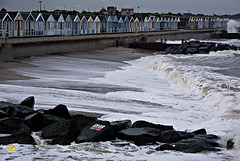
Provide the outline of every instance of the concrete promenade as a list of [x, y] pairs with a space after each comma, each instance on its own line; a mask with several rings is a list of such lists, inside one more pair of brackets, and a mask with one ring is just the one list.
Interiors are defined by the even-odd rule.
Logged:
[[23, 37], [15, 38], [1, 39], [0, 45], [0, 60], [6, 61], [7, 60], [12, 60], [19, 57], [39, 55], [44, 55], [53, 53], [68, 52], [72, 52], [94, 50], [115, 46], [117, 42], [122, 42], [141, 41], [143, 36], [148, 42], [153, 42], [159, 39], [183, 40], [192, 39], [207, 39], [211, 38], [212, 34], [218, 32], [222, 29], [197, 29], [195, 30], [187, 30], [165, 31], [139, 32], [133, 33], [118, 33], [96, 34], [81, 35], [69, 36], [51, 36], [29, 37]]

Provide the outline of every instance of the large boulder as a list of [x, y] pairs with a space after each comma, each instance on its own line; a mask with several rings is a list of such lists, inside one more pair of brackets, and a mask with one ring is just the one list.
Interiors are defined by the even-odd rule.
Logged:
[[39, 113], [34, 113], [34, 114], [27, 116], [24, 118], [24, 123], [25, 123], [29, 126], [31, 130], [35, 132], [38, 131], [42, 130], [44, 126], [44, 122], [43, 115]]
[[57, 145], [55, 144], [62, 145], [71, 145], [71, 140], [67, 139], [69, 138], [61, 137], [57, 137], [53, 139], [47, 144], [50, 145]]
[[67, 120], [67, 119], [57, 116], [51, 115], [43, 115], [44, 125], [45, 126], [52, 124], [52, 123], [59, 122]]
[[33, 109], [34, 107], [35, 101], [34, 96], [31, 96], [27, 98], [20, 103], [20, 105], [29, 107], [29, 108]]
[[189, 139], [181, 140], [176, 143], [174, 149], [178, 151], [190, 153], [196, 153], [206, 151], [217, 151], [219, 150], [215, 148], [215, 147], [208, 143], [200, 139], [195, 138], [191, 138]]
[[32, 109], [26, 106], [18, 105], [7, 102], [0, 102], [0, 109], [6, 112], [8, 117], [14, 117], [23, 118], [36, 112]]
[[146, 128], [144, 127], [148, 128], [152, 128], [156, 129], [160, 131], [173, 130], [173, 126], [167, 125], [156, 124], [141, 120], [139, 121], [137, 121], [133, 123], [132, 128]]
[[131, 120], [122, 120], [120, 121], [116, 121], [110, 122], [110, 123], [113, 128], [115, 132], [116, 133], [122, 130], [124, 130], [131, 127], [132, 125], [132, 124]]
[[61, 104], [59, 106], [58, 104], [55, 108], [47, 110], [44, 111], [44, 114], [52, 115], [61, 117], [66, 119], [70, 119], [72, 118], [71, 115], [70, 115], [68, 110], [66, 106]]
[[33, 138], [30, 134], [26, 134], [26, 133], [22, 131], [18, 131], [14, 133], [9, 136], [0, 137], [0, 145], [5, 145], [14, 143], [23, 144], [29, 144], [34, 145], [36, 144], [34, 139]]
[[78, 115], [73, 116], [73, 119], [71, 119], [77, 123], [77, 127], [80, 132], [87, 124], [88, 124], [92, 122], [98, 121], [97, 120], [97, 118], [96, 117], [92, 117], [78, 114]]
[[57, 122], [53, 123], [43, 128], [42, 133], [42, 138], [45, 139], [52, 139], [56, 137], [62, 137], [69, 138], [67, 139], [74, 141], [77, 136], [79, 133], [78, 127], [76, 122], [71, 120], [65, 120], [67, 121]]
[[8, 115], [7, 114], [5, 111], [0, 110], [0, 119], [4, 118]]
[[194, 54], [198, 53], [199, 49], [198, 51], [198, 48], [193, 47], [189, 47], [188, 49], [187, 47], [185, 54]]
[[227, 142], [227, 149], [230, 150], [234, 148], [234, 144], [233, 139], [229, 139]]
[[207, 133], [206, 129], [202, 128], [203, 129], [199, 129], [192, 132], [192, 133], [196, 135], [203, 134], [207, 134]]
[[164, 144], [160, 146], [155, 149], [155, 150], [159, 151], [170, 150], [175, 150], [173, 146], [169, 144]]
[[204, 141], [210, 144], [215, 147], [220, 147], [219, 143], [217, 142], [221, 139], [219, 137], [213, 134], [198, 134], [200, 135], [196, 135], [194, 138], [203, 140]]
[[161, 134], [159, 136], [158, 141], [166, 143], [173, 143], [178, 141], [182, 139], [194, 138], [192, 137], [196, 136], [192, 133], [183, 132], [179, 131], [171, 130], [166, 131], [161, 132]]
[[102, 121], [98, 120], [99, 121], [92, 122], [85, 126], [82, 130], [79, 136], [77, 137], [75, 142], [78, 143], [87, 142], [91, 142], [108, 141], [115, 140], [116, 136], [115, 136], [113, 127], [111, 126], [110, 122], [106, 121]]
[[31, 134], [31, 130], [21, 119], [17, 118], [5, 118], [0, 120], [0, 133], [9, 134], [15, 131], [19, 130], [24, 132], [28, 134]]
[[124, 140], [133, 141], [136, 145], [140, 145], [155, 144], [158, 138], [161, 133], [161, 131], [154, 128], [144, 127], [142, 128], [129, 128], [118, 133], [117, 137], [120, 139]]

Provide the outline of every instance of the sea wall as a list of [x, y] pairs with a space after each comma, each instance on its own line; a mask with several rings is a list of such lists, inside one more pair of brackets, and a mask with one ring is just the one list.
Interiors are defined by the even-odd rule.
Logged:
[[14, 38], [2, 39], [0, 45], [0, 61], [10, 61], [16, 58], [32, 56], [40, 55], [44, 55], [56, 53], [62, 53], [82, 51], [95, 50], [111, 47], [118, 45], [118, 42], [137, 42], [141, 41], [154, 42], [159, 39], [181, 40], [192, 39], [209, 39], [213, 33], [220, 31], [217, 29], [204, 29], [202, 30], [181, 30], [171, 31], [149, 32], [127, 33], [101, 34], [91, 35], [65, 36], [56, 36], [34, 37], [26, 37]]

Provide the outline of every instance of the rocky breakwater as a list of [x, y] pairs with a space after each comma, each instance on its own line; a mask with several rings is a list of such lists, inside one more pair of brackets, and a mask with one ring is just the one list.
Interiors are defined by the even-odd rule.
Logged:
[[[34, 110], [35, 101], [33, 96], [27, 98], [19, 104], [15, 104], [8, 102], [0, 102], [0, 134], [9, 134], [8, 136], [0, 137], [0, 144], [5, 145], [14, 143], [25, 144], [37, 144], [32, 136], [32, 132], [38, 132], [41, 134], [41, 138], [51, 140], [46, 143], [53, 145], [57, 144], [62, 145], [69, 145], [73, 142], [79, 143], [88, 142], [112, 141], [112, 145], [121, 146], [127, 146], [130, 141], [138, 146], [149, 145], [160, 145], [156, 149], [156, 151], [161, 150], [173, 150], [190, 153], [196, 153], [206, 151], [217, 151], [224, 147], [219, 146], [219, 141], [221, 138], [213, 134], [207, 134], [206, 129], [200, 129], [191, 132], [179, 131], [175, 130], [172, 125], [164, 125], [151, 123], [143, 120], [136, 121], [132, 124], [131, 120], [121, 120], [112, 122], [101, 120], [95, 117], [91, 117], [83, 115], [75, 114], [76, 115], [70, 113], [65, 105], [59, 105], [52, 109], [46, 110]], [[228, 142], [228, 148], [234, 148], [234, 142], [230, 139]]]
[[239, 47], [233, 45], [217, 43], [208, 42], [192, 41], [188, 41], [190, 42], [185, 42], [182, 44], [178, 46], [174, 45], [171, 46], [166, 48], [165, 50], [165, 54], [209, 54], [209, 52], [214, 51], [214, 52], [218, 51], [229, 50], [240, 50]]

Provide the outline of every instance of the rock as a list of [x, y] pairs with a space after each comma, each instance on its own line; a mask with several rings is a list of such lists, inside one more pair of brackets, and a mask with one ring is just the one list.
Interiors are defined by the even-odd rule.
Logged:
[[22, 131], [18, 131], [13, 134], [9, 136], [1, 137], [0, 138], [0, 146], [1, 144], [4, 145], [11, 144], [13, 143], [24, 144], [28, 144], [35, 145], [36, 144], [34, 139], [33, 138], [30, 134], [26, 134], [26, 133]]
[[174, 147], [172, 145], [168, 144], [164, 144], [160, 146], [155, 149], [155, 150], [159, 151], [170, 150], [174, 150]]
[[209, 51], [205, 50], [199, 50], [197, 54], [209, 54]]
[[20, 103], [20, 105], [29, 107], [29, 108], [33, 109], [34, 107], [35, 101], [34, 96], [31, 96], [27, 98]]
[[26, 123], [26, 125], [28, 125], [33, 132], [34, 130], [34, 132], [42, 130], [44, 126], [44, 122], [43, 115], [39, 113], [35, 113], [31, 115], [30, 115], [26, 117], [25, 116], [24, 123]]
[[202, 128], [203, 129], [199, 129], [192, 132], [192, 133], [196, 135], [203, 134], [207, 134], [206, 129]]
[[200, 139], [194, 138], [189, 138], [191, 139], [187, 139], [179, 141], [175, 144], [175, 150], [188, 153], [196, 153], [206, 151], [218, 151], [215, 147], [208, 143]]
[[50, 115], [43, 115], [44, 122], [44, 126], [50, 125], [51, 124], [57, 122], [65, 121], [67, 119], [58, 116]]
[[0, 133], [7, 134], [9, 134], [13, 132], [13, 131], [20, 130], [28, 134], [31, 134], [31, 130], [21, 119], [17, 118], [3, 118], [5, 119], [1, 119], [0, 122]]
[[167, 47], [165, 50], [165, 54], [171, 54], [172, 47]]
[[199, 48], [201, 45], [202, 44], [198, 41], [190, 41], [189, 44], [189, 46], [195, 48]]
[[146, 136], [141, 136], [137, 137], [134, 137], [134, 141], [133, 139], [135, 145], [139, 146], [148, 145], [152, 145], [156, 144], [156, 140], [150, 137]]
[[211, 134], [206, 135], [208, 134], [203, 135], [205, 134], [198, 134], [200, 135], [196, 135], [194, 138], [203, 140], [204, 141], [210, 144], [215, 147], [219, 147], [219, 143], [217, 142], [220, 138], [218, 136]]
[[146, 127], [142, 128], [129, 128], [118, 133], [117, 137], [120, 139], [124, 140], [133, 141], [136, 145], [140, 145], [155, 144], [157, 140], [159, 135], [160, 135], [161, 131], [153, 128], [149, 128]]
[[114, 130], [111, 125], [110, 122], [106, 121], [95, 121], [90, 123], [83, 128], [80, 134], [76, 139], [76, 143], [88, 142], [92, 142], [107, 141], [115, 140], [116, 136], [114, 134]]
[[87, 124], [88, 124], [92, 122], [98, 121], [97, 120], [97, 118], [95, 117], [86, 116], [78, 114], [78, 115], [73, 116], [73, 119], [71, 119], [77, 123], [77, 127], [80, 132]]
[[7, 117], [7, 113], [1, 110], [0, 111], [0, 119]]
[[113, 128], [115, 132], [116, 133], [122, 130], [124, 130], [131, 127], [132, 125], [132, 124], [131, 120], [122, 120], [120, 121], [116, 121], [110, 122], [110, 123]]
[[171, 130], [167, 130], [169, 131], [163, 131], [159, 137], [159, 139], [157, 139], [161, 142], [168, 143], [173, 143], [178, 141], [182, 139], [194, 138], [192, 137], [196, 136], [192, 133], [183, 132], [179, 131]]
[[200, 50], [204, 50], [209, 52], [211, 48], [211, 46], [203, 46], [198, 49]]
[[28, 107], [14, 104], [7, 102], [0, 102], [0, 109], [6, 112], [8, 117], [14, 117], [23, 118], [36, 112], [32, 109]]
[[146, 121], [144, 121], [140, 120], [142, 121], [137, 121], [133, 123], [132, 128], [141, 128], [145, 127], [148, 128], [152, 128], [156, 129], [160, 131], [173, 130], [173, 126], [166, 125], [156, 124], [151, 123]]
[[44, 114], [52, 115], [61, 117], [66, 119], [70, 119], [72, 118], [71, 115], [70, 115], [68, 110], [66, 106], [61, 104], [52, 109], [46, 110], [45, 109]]
[[187, 47], [185, 54], [196, 54], [198, 52], [198, 48], [190, 47], [188, 49]]
[[48, 145], [57, 145], [55, 144], [62, 145], [71, 145], [71, 141], [67, 138], [63, 137], [57, 137], [53, 139], [51, 139], [53, 140], [49, 142]]
[[230, 150], [234, 148], [234, 144], [233, 139], [229, 139], [227, 142], [227, 149]]
[[75, 140], [75, 139], [79, 133], [78, 127], [76, 122], [71, 120], [65, 120], [67, 121], [57, 122], [53, 123], [43, 128], [42, 133], [42, 135], [41, 135], [43, 139], [50, 139], [58, 137], [64, 137], [72, 141]]

